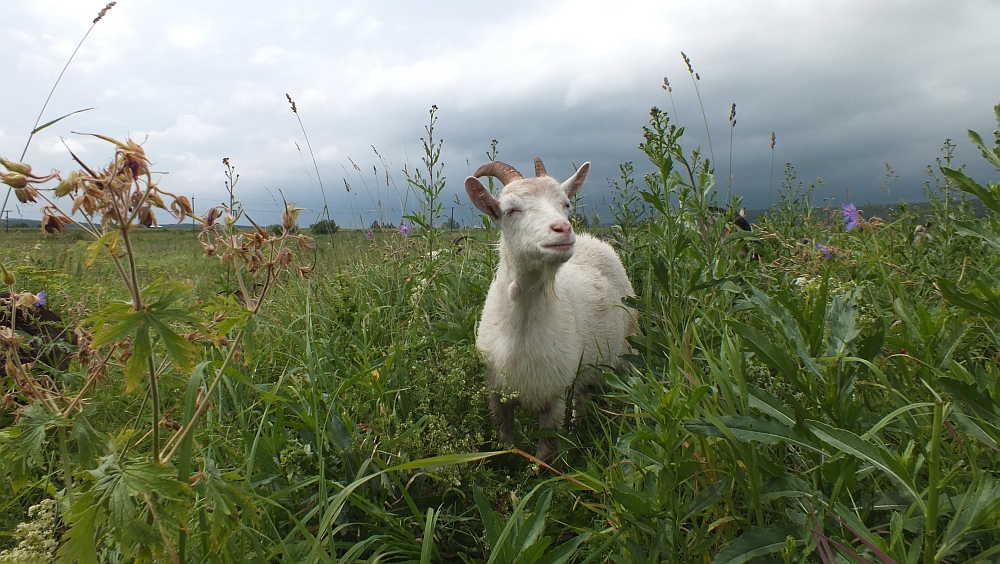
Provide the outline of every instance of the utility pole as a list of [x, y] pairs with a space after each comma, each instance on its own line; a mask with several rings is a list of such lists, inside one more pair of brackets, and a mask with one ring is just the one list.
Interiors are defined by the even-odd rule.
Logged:
[[195, 195], [193, 194], [191, 199], [192, 209], [192, 230], [196, 230], [195, 213]]
[[5, 215], [5, 233], [9, 233], [9, 218], [10, 210], [2, 210]]
[[454, 217], [454, 206], [452, 206], [451, 209], [451, 219], [449, 223], [449, 227], [451, 231], [454, 231], [454, 224], [455, 226]]

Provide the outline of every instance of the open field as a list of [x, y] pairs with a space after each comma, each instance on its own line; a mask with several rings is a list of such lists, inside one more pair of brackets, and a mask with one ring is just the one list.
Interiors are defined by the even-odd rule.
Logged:
[[[201, 241], [189, 230], [105, 229], [96, 244], [80, 229], [53, 235], [17, 230], [0, 236], [5, 285], [19, 295], [42, 293], [78, 339], [66, 345], [5, 337], [5, 398], [0, 410], [0, 505], [6, 544], [47, 559], [58, 545], [58, 561], [317, 562], [996, 562], [1000, 535], [1000, 337], [1000, 187], [945, 169], [928, 189], [929, 209], [916, 214], [904, 204], [875, 221], [848, 204], [817, 213], [805, 188], [787, 170], [778, 205], [748, 233], [733, 228], [718, 211], [712, 167], [685, 153], [663, 113], [653, 112], [643, 148], [659, 172], [637, 182], [627, 163], [615, 187], [613, 239], [634, 287], [639, 334], [631, 339], [633, 351], [560, 438], [554, 463], [547, 473], [525, 454], [538, 439], [534, 420], [519, 412], [514, 451], [496, 444], [475, 336], [481, 307], [496, 266], [496, 230], [474, 230], [456, 247], [453, 232], [425, 229], [316, 235], [315, 245], [292, 232], [250, 233], [218, 224]], [[52, 345], [75, 355], [68, 367], [44, 367]], [[422, 202], [433, 221], [436, 186], [424, 185]], [[1000, 165], [1000, 148], [983, 147], [985, 156]], [[135, 158], [135, 148], [118, 148], [115, 159]], [[988, 209], [977, 219], [970, 193]], [[141, 196], [154, 189], [130, 176]]]

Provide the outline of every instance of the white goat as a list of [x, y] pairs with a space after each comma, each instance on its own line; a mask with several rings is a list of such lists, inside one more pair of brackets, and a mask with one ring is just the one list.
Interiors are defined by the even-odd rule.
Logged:
[[[626, 336], [635, 332], [631, 312], [622, 305], [622, 297], [633, 295], [633, 288], [617, 255], [609, 245], [586, 234], [575, 235], [569, 222], [570, 199], [581, 190], [591, 163], [585, 163], [563, 184], [548, 176], [540, 159], [535, 159], [535, 178], [526, 179], [510, 165], [495, 161], [482, 166], [464, 182], [472, 203], [500, 226], [499, 265], [487, 296], [477, 336], [477, 347], [485, 357], [487, 382], [490, 393], [490, 406], [500, 441], [513, 444], [513, 415], [515, 404], [539, 415], [539, 427], [555, 430], [563, 426], [568, 397], [586, 398], [587, 388], [601, 380], [601, 366], [616, 365], [618, 356], [628, 351]], [[541, 438], [536, 457], [548, 463], [557, 447], [554, 437]], [[496, 176], [505, 186], [498, 201], [476, 177]]]

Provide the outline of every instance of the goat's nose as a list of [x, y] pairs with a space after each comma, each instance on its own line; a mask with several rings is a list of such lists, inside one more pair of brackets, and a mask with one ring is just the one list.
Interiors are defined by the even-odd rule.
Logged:
[[572, 230], [571, 224], [567, 221], [563, 220], [564, 221], [558, 221], [550, 224], [550, 229], [557, 233], [565, 234], [569, 234]]

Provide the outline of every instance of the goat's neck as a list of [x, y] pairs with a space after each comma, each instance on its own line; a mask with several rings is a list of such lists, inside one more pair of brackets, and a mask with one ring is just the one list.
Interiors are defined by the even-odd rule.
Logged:
[[541, 304], [550, 301], [554, 298], [554, 291], [555, 275], [562, 263], [526, 263], [514, 257], [501, 242], [500, 251], [500, 260], [497, 272], [497, 278], [507, 285], [505, 294], [508, 301], [517, 309], [525, 309], [535, 311]]

